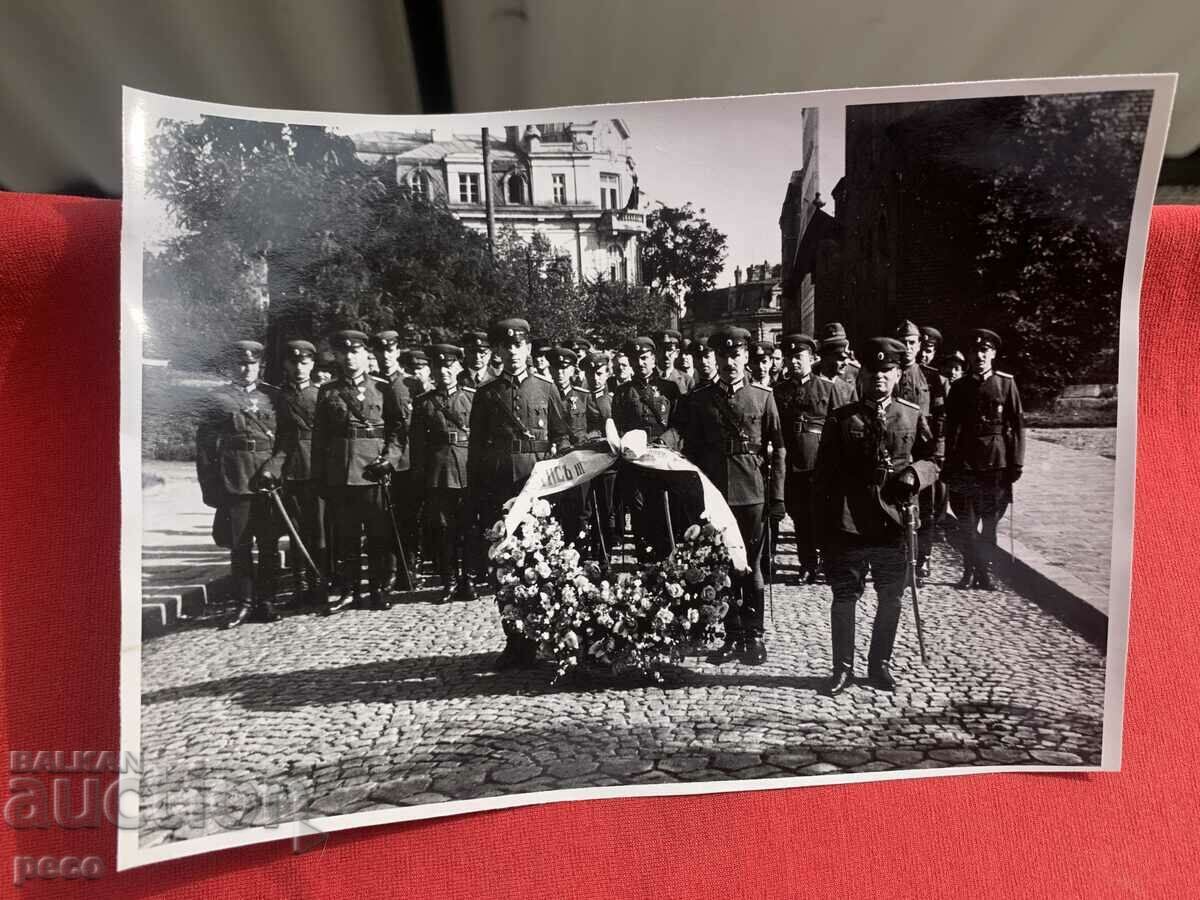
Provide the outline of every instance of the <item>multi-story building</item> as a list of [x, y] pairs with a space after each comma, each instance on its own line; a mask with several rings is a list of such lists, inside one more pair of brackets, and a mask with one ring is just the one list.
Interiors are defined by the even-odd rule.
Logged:
[[[489, 135], [490, 181], [496, 230], [511, 228], [526, 241], [538, 231], [571, 263], [577, 278], [600, 277], [640, 285], [639, 239], [646, 231], [645, 214], [630, 148], [630, 132], [621, 118], [587, 122], [565, 122], [510, 126]], [[352, 136], [358, 156], [366, 162], [393, 164], [397, 181], [421, 198], [444, 203], [466, 226], [484, 233], [487, 229], [486, 194], [482, 133], [452, 134], [434, 130], [411, 133], [371, 132]]]
[[766, 260], [760, 265], [747, 266], [744, 280], [742, 267], [735, 268], [735, 285], [688, 295], [685, 314], [679, 325], [680, 330], [686, 337], [704, 339], [719, 327], [742, 327], [750, 332], [753, 340], [779, 342], [783, 328], [782, 292], [778, 266], [773, 267]]

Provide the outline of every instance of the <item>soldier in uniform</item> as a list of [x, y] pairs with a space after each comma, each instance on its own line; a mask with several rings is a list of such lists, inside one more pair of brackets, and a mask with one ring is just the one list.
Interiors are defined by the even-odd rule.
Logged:
[[467, 518], [466, 496], [469, 486], [469, 424], [476, 389], [462, 382], [462, 349], [448, 344], [435, 344], [425, 349], [435, 387], [414, 400], [411, 429], [411, 457], [415, 492], [421, 493], [433, 551], [433, 561], [443, 589], [442, 602], [474, 599], [474, 567], [479, 555], [470, 553], [472, 525]]
[[955, 351], [943, 358], [940, 368], [943, 376], [944, 382], [947, 386], [947, 400], [949, 396], [949, 387], [964, 375], [966, 368], [966, 359], [961, 351]]
[[920, 337], [920, 349], [917, 356], [917, 362], [927, 368], [939, 369], [936, 359], [943, 342], [942, 334], [937, 328], [927, 325], [919, 327]]
[[[521, 490], [536, 463], [549, 457], [557, 445], [561, 448], [570, 445], [570, 432], [558, 392], [552, 384], [531, 374], [528, 367], [530, 354], [529, 325], [524, 319], [512, 318], [495, 322], [489, 329], [489, 342], [504, 361], [504, 370], [498, 378], [482, 386], [475, 394], [469, 426], [469, 482], [481, 523], [489, 527], [502, 518], [502, 505]], [[506, 647], [496, 663], [498, 668], [528, 667], [535, 663], [537, 644], [505, 621]]]
[[[944, 453], [943, 430], [945, 415], [945, 396], [940, 374], [937, 370], [923, 366], [917, 361], [922, 339], [921, 331], [913, 322], [905, 320], [896, 327], [895, 336], [905, 348], [901, 363], [901, 374], [895, 389], [896, 396], [918, 405], [932, 432], [935, 442], [934, 462], [941, 467]], [[931, 551], [935, 516], [935, 486], [931, 485], [919, 496], [920, 522], [918, 534], [918, 585], [929, 576], [929, 556]]]
[[[613, 395], [612, 406], [614, 424], [621, 435], [636, 429], [644, 430], [651, 444], [662, 442], [670, 427], [673, 414], [682, 396], [676, 383], [660, 377], [656, 371], [655, 344], [649, 337], [640, 336], [626, 343], [623, 351], [636, 368], [632, 381], [619, 385]], [[667, 514], [665, 505], [668, 497], [664, 482], [650, 472], [626, 470], [619, 478], [623, 504], [631, 513], [639, 558], [645, 561], [664, 558], [670, 552], [670, 539], [667, 533]], [[674, 505], [671, 510], [672, 527], [678, 530], [684, 526]]]
[[[230, 347], [228, 367], [230, 383], [214, 390], [207, 398], [200, 412], [197, 434], [197, 474], [205, 504], [216, 509], [212, 534], [218, 545], [230, 549], [230, 565], [237, 611], [224, 627], [233, 628], [248, 620], [268, 622], [277, 618], [273, 605], [277, 586], [279, 527], [269, 498], [260, 490], [259, 473], [270, 460], [276, 432], [275, 390], [258, 380], [263, 348], [257, 341], [237, 341]], [[253, 559], [257, 546], [257, 570]]]
[[755, 341], [750, 344], [749, 353], [749, 362], [747, 368], [747, 374], [751, 383], [761, 387], [771, 387], [771, 381], [770, 371], [772, 363], [774, 348], [769, 342], [761, 341]]
[[666, 329], [655, 333], [651, 336], [655, 344], [657, 352], [657, 374], [660, 378], [673, 382], [676, 386], [681, 396], [687, 393], [691, 386], [686, 377], [675, 367], [675, 363], [682, 338], [680, 332], [674, 329]]
[[765, 540], [764, 513], [777, 526], [784, 514], [785, 446], [772, 389], [749, 383], [745, 373], [750, 333], [741, 328], [726, 328], [708, 338], [720, 365], [720, 380], [697, 388], [680, 407], [674, 427], [682, 443], [684, 455], [695, 464], [724, 495], [736, 520], [747, 551], [751, 572], [735, 581], [735, 599], [726, 618], [726, 641], [709, 659], [719, 665], [735, 658], [756, 666], [768, 658], [764, 637], [764, 582], [762, 562]]
[[501, 375], [504, 370], [503, 356], [493, 351], [489, 356], [488, 371], [490, 376], [489, 380], [493, 380]]
[[[324, 524], [324, 503], [312, 474], [312, 434], [319, 388], [311, 379], [316, 352], [315, 347], [305, 339], [286, 342], [283, 365], [285, 381], [276, 398], [277, 432], [271, 460], [259, 474], [260, 484], [268, 490], [282, 484], [282, 499], [296, 530], [316, 565], [324, 572], [328, 570]], [[295, 602], [299, 605], [310, 605], [318, 601], [320, 585], [298, 548], [290, 547], [289, 565], [296, 574], [297, 583]]]
[[952, 490], [950, 499], [959, 522], [965, 572], [958, 586], [992, 589], [990, 567], [997, 540], [997, 525], [1011, 501], [1013, 484], [1020, 478], [1023, 469], [1025, 442], [1022, 405], [1013, 376], [993, 369], [993, 362], [1002, 342], [997, 334], [987, 329], [975, 329], [969, 333], [969, 374], [954, 382], [947, 405], [946, 428], [946, 476]]
[[459, 384], [476, 389], [494, 378], [489, 366], [491, 352], [485, 331], [465, 331], [459, 339], [463, 353], [462, 371], [459, 376]]
[[785, 374], [774, 386], [775, 399], [781, 420], [787, 454], [787, 470], [784, 496], [785, 506], [794, 526], [801, 578], [811, 584], [816, 583], [819, 573], [819, 539], [817, 510], [813, 493], [813, 473], [822, 432], [829, 415], [838, 408], [851, 402], [851, 387], [838, 377], [817, 373], [814, 369], [817, 345], [814, 339], [804, 333], [785, 336], [781, 346], [785, 361]]
[[[376, 380], [394, 395], [396, 406], [400, 411], [405, 424], [405, 434], [411, 418], [412, 399], [424, 392], [423, 383], [414, 371], [414, 360], [410, 351], [400, 351], [398, 332], [385, 329], [373, 335], [371, 345], [378, 362], [380, 374]], [[392, 505], [411, 572], [415, 578], [419, 563], [420, 543], [418, 537], [420, 503], [413, 500], [414, 495], [408, 450], [405, 445], [403, 454], [396, 460], [390, 483]], [[389, 570], [392, 574], [386, 589], [390, 592], [395, 586], [396, 575], [399, 569], [398, 558], [394, 552], [390, 554]]]
[[683, 338], [680, 344], [680, 349], [676, 361], [676, 367], [686, 378], [689, 391], [696, 386], [695, 363], [693, 348], [694, 342], [688, 338]]
[[632, 381], [634, 377], [634, 369], [632, 361], [624, 350], [619, 350], [615, 355], [613, 361], [613, 384], [611, 389], [614, 395], [618, 386]]
[[863, 367], [867, 374], [862, 399], [838, 408], [826, 421], [818, 451], [814, 488], [822, 514], [826, 574], [832, 589], [831, 628], [833, 673], [827, 688], [831, 696], [842, 692], [853, 683], [855, 666], [855, 612], [869, 573], [879, 598], [868, 656], [868, 675], [873, 685], [884, 690], [895, 690], [890, 665], [906, 581], [906, 537], [904, 509], [912, 504], [919, 489], [937, 478], [937, 465], [931, 460], [937, 447], [931, 430], [918, 405], [894, 395], [905, 354], [904, 345], [891, 337], [872, 338], [862, 349]]
[[697, 339], [691, 350], [695, 365], [695, 372], [693, 378], [694, 387], [699, 387], [716, 381], [718, 377], [718, 369], [715, 353], [705, 340]]
[[[920, 348], [916, 358], [931, 383], [935, 377], [941, 382], [942, 398], [948, 397], [950, 381], [937, 362], [943, 342], [942, 334], [936, 327], [924, 325], [919, 327], [920, 335]], [[933, 487], [932, 525], [940, 530], [947, 522], [948, 498], [949, 492], [945, 480], [939, 479]]]
[[[565, 342], [565, 346], [573, 351], [577, 360], [582, 360], [585, 356], [592, 348], [592, 343], [586, 338], [581, 335], [573, 335]], [[579, 387], [583, 387], [585, 382], [584, 376], [577, 364], [572, 379], [572, 383]]]
[[[552, 347], [548, 354], [552, 376], [561, 399], [570, 435], [571, 446], [582, 444], [587, 438], [588, 426], [587, 417], [590, 395], [586, 389], [577, 385], [577, 367], [578, 359], [574, 350], [564, 346]], [[587, 509], [587, 496], [592, 485], [584, 484], [554, 495], [555, 515], [563, 529], [565, 540], [583, 550], [583, 533], [588, 530]]]
[[[612, 394], [607, 388], [610, 368], [608, 358], [603, 352], [591, 351], [581, 360], [580, 367], [585, 375], [585, 385], [588, 395], [586, 414], [586, 439], [603, 439], [606, 435], [606, 422], [612, 418]], [[612, 553], [621, 532], [617, 524], [623, 520], [623, 510], [619, 508], [615, 489], [617, 473], [614, 468], [593, 479], [585, 515], [589, 521], [598, 520], [604, 541], [604, 548], [594, 547], [598, 558], [606, 562], [605, 552]]]
[[407, 463], [407, 419], [392, 383], [368, 375], [368, 335], [356, 330], [339, 331], [330, 339], [343, 376], [319, 390], [312, 435], [312, 473], [325, 495], [335, 539], [331, 600], [326, 612], [335, 612], [360, 599], [360, 546], [365, 532], [368, 562], [369, 608], [388, 609], [387, 587], [393, 580], [393, 535], [380, 480]]
[[858, 398], [858, 376], [859, 368], [850, 366], [851, 354], [849, 348], [849, 343], [842, 325], [836, 322], [831, 322], [822, 327], [818, 345], [818, 372], [825, 377], [842, 381], [850, 388], [847, 403]]

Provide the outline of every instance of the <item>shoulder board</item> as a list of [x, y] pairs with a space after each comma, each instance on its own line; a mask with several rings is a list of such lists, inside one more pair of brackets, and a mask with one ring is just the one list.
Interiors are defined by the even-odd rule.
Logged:
[[391, 381], [384, 377], [374, 374], [370, 374], [368, 377], [373, 380], [377, 383], [386, 385], [390, 385]]
[[590, 392], [590, 396], [603, 396], [609, 392], [603, 388], [599, 388], [594, 391]]
[[993, 370], [993, 374], [1000, 377], [1005, 378], [1012, 379], [1014, 376], [1008, 373], [997, 370]]
[[905, 399], [897, 397], [893, 397], [893, 401], [906, 407], [920, 411], [920, 407], [921, 406]]
[[768, 392], [773, 392], [773, 388], [770, 386], [766, 386], [758, 384], [751, 383], [750, 386]]
[[471, 394], [475, 393], [477, 389], [474, 387], [466, 385], [459, 385], [458, 390]]
[[414, 398], [416, 400], [421, 400], [435, 393], [434, 389], [430, 389], [421, 393]]
[[265, 389], [265, 391], [279, 391], [280, 389], [276, 386], [265, 381], [259, 380], [256, 385], [261, 389]]
[[836, 379], [823, 374], [818, 373], [817, 378], [820, 380], [830, 384], [834, 383]]

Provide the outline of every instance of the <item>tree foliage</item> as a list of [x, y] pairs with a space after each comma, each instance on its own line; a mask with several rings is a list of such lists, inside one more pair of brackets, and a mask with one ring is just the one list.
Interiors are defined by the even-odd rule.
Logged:
[[703, 217], [704, 209], [697, 210], [688, 203], [681, 207], [660, 206], [647, 216], [648, 233], [643, 237], [641, 245], [641, 264], [644, 280], [655, 292], [680, 298], [692, 293], [700, 293], [713, 287], [722, 271], [727, 250], [727, 237]]

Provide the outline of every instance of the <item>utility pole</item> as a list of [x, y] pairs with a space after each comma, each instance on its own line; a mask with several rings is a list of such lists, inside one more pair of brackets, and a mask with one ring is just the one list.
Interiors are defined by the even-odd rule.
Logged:
[[486, 211], [487, 233], [489, 253], [494, 260], [495, 242], [495, 219], [494, 204], [492, 192], [492, 176], [489, 131], [488, 127], [482, 127], [483, 164], [484, 170], [483, 183]]

